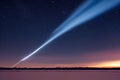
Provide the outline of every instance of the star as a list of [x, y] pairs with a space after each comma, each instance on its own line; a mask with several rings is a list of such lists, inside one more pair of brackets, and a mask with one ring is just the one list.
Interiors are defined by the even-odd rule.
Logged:
[[66, 15], [66, 12], [65, 11], [61, 11], [62, 14], [65, 15]]
[[55, 4], [55, 1], [53, 0], [50, 1], [52, 2], [50, 3]]
[[4, 20], [6, 17], [6, 16], [2, 16]]

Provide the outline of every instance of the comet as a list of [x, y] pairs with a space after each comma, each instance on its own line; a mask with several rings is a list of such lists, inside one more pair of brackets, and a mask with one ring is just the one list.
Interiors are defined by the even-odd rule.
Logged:
[[15, 64], [11, 67], [13, 67], [17, 66], [17, 65], [26, 60], [35, 54], [46, 46], [53, 41], [62, 35], [66, 33], [74, 28], [75, 28], [95, 18], [101, 15], [109, 10], [110, 10], [119, 5], [120, 5], [120, 0], [86, 0], [82, 5], [78, 6], [78, 8], [69, 16], [71, 17], [69, 17], [59, 26], [54, 30], [46, 41], [40, 46], [31, 53], [23, 58]]

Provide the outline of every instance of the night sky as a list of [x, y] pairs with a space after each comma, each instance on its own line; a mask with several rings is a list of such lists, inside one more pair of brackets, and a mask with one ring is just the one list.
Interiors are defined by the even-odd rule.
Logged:
[[[37, 48], [46, 41], [52, 32], [71, 15], [74, 10], [86, 0], [0, 0], [0, 66], [3, 67], [10, 67], [21, 59], [29, 54]], [[113, 9], [112, 9], [90, 21], [68, 32], [55, 40], [40, 51], [33, 56], [31, 57], [27, 60], [18, 65], [20, 67], [40, 67], [71, 66], [90, 66], [94, 64], [102, 63], [103, 62], [116, 61], [120, 61], [120, 6], [118, 6]]]

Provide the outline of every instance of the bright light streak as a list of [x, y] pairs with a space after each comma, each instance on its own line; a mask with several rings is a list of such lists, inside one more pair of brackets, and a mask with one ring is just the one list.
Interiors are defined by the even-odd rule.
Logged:
[[21, 61], [23, 61], [27, 59], [37, 52], [44, 47], [54, 39], [52, 38], [50, 39], [41, 46], [38, 48], [33, 52], [27, 56], [22, 59]]
[[[101, 14], [111, 9], [120, 4], [120, 0], [88, 0], [84, 3], [83, 4], [83, 5], [79, 7], [78, 8], [69, 18], [54, 31], [46, 42], [34, 51], [27, 56], [22, 59], [18, 62], [18, 64], [23, 61], [24, 61], [29, 58], [40, 50], [44, 47], [51, 42], [65, 33], [71, 30], [79, 25], [80, 25], [88, 21], [93, 19], [94, 18], [95, 18]], [[16, 62], [16, 64], [15, 67], [17, 64]]]
[[[86, 10], [82, 10], [85, 11], [80, 13], [80, 10], [79, 12], [77, 11], [72, 15], [77, 17], [71, 17], [69, 18], [60, 26], [53, 32], [53, 36], [57, 35], [60, 36], [65, 33], [76, 27], [78, 27], [78, 25], [80, 25], [88, 21], [94, 19], [92, 18], [96, 18], [96, 16], [98, 16], [103, 13], [114, 7], [115, 7], [115, 6], [120, 4], [120, 0], [108, 0], [110, 1], [106, 0], [97, 0], [99, 1], [92, 0], [94, 2], [89, 2], [95, 6], [91, 6], [90, 4], [85, 7], [89, 6], [87, 7], [90, 7]], [[91, 0], [87, 0], [90, 1], [91, 1]]]
[[23, 61], [20, 61], [18, 62], [11, 67], [14, 67], [22, 62]]

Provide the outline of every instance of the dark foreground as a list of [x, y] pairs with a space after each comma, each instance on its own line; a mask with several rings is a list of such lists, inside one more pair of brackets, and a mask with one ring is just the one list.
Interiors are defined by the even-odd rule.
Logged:
[[120, 68], [101, 68], [87, 67], [78, 67], [66, 68], [68, 67], [62, 68], [58, 68], [60, 67], [54, 68], [2, 68], [1, 66], [0, 70], [120, 70]]
[[0, 70], [0, 80], [120, 80], [120, 70], [118, 69], [108, 69], [110, 70], [106, 69], [104, 71], [103, 67], [102, 69], [95, 69], [93, 70], [89, 68], [89, 69], [87, 68], [86, 70], [84, 69], [79, 68], [75, 69], [71, 68], [73, 69], [68, 68], [70, 69], [63, 68], [61, 69], [62, 68], [52, 69], [51, 71], [51, 68], [43, 69], [38, 69], [34, 68], [34, 69], [32, 68], [23, 70], [23, 68], [18, 70], [17, 69], [5, 70], [7, 69], [3, 70], [4, 69]]

